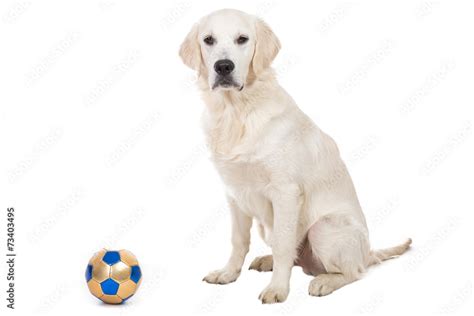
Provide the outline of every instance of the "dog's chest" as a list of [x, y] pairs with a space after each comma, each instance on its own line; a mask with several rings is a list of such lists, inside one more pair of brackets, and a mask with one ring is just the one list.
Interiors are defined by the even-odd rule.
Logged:
[[[204, 128], [207, 138], [208, 145], [212, 155], [212, 160], [226, 187], [227, 194], [239, 201], [240, 207], [246, 211], [267, 210], [264, 204], [268, 202], [265, 197], [265, 192], [271, 181], [271, 172], [266, 163], [265, 154], [268, 150], [264, 140], [265, 136], [264, 131], [269, 118], [262, 119], [261, 113], [255, 112], [243, 116], [236, 112], [231, 106], [219, 113], [214, 112], [204, 118]], [[248, 214], [260, 218], [262, 214], [253, 214]]]
[[255, 113], [244, 115], [238, 112], [230, 106], [229, 106], [217, 112], [210, 114], [204, 116], [204, 128], [207, 138], [207, 142], [212, 154], [214, 160], [223, 164], [227, 162], [232, 163], [232, 169], [249, 168], [255, 167], [251, 162], [257, 163], [256, 158], [260, 149], [258, 145], [262, 137], [261, 132], [264, 127], [266, 122], [262, 122]]
[[266, 192], [270, 183], [270, 176], [264, 167], [257, 163], [227, 162], [229, 161], [215, 161], [216, 167], [225, 185], [226, 189], [227, 195], [235, 200], [241, 210], [249, 216], [257, 218], [262, 223], [270, 223], [269, 218], [271, 218], [271, 204], [266, 196]]
[[218, 158], [214, 158], [214, 163], [220, 175], [227, 186], [230, 186], [236, 189], [242, 188], [247, 189], [251, 189], [255, 191], [262, 191], [270, 182], [270, 175], [266, 169], [265, 166], [258, 162], [246, 162], [222, 160]]

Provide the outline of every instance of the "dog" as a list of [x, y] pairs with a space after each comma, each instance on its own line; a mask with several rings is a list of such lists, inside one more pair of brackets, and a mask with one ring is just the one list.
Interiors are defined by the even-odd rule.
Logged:
[[278, 83], [270, 65], [280, 50], [280, 41], [268, 25], [259, 18], [237, 10], [225, 9], [210, 13], [194, 25], [180, 47], [179, 54], [183, 62], [198, 73], [197, 82], [206, 106], [203, 117], [204, 129], [213, 162], [225, 185], [232, 221], [231, 253], [227, 263], [223, 268], [209, 273], [203, 280], [215, 284], [225, 284], [235, 281], [239, 276], [249, 249], [252, 222], [257, 222], [260, 235], [272, 251], [271, 255], [255, 258], [249, 268], [261, 271], [272, 271], [271, 281], [258, 297], [264, 303], [284, 302], [289, 294], [289, 283], [293, 265], [301, 266], [304, 272], [314, 276], [309, 285], [309, 295], [324, 296], [358, 279], [369, 266], [402, 254], [410, 247], [411, 239], [397, 246], [381, 250], [371, 250], [367, 225], [350, 176], [333, 139], [318, 128], [297, 106], [292, 98]]

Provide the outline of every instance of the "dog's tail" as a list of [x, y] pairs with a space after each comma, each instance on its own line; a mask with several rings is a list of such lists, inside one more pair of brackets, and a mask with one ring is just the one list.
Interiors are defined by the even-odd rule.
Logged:
[[410, 246], [412, 242], [413, 241], [409, 238], [403, 243], [399, 245], [390, 248], [375, 250], [370, 250], [369, 266], [372, 265], [381, 263], [381, 262], [401, 255], [406, 252], [406, 251]]

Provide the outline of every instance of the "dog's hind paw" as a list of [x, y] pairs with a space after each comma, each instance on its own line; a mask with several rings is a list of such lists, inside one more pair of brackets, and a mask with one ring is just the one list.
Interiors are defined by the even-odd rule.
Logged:
[[249, 270], [255, 270], [261, 272], [267, 272], [272, 271], [273, 267], [273, 259], [272, 255], [265, 255], [267, 256], [256, 257], [252, 262], [249, 267]]

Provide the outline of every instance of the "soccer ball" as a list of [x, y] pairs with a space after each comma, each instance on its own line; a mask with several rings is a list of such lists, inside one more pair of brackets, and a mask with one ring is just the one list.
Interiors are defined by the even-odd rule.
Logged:
[[104, 302], [110, 304], [119, 304], [129, 299], [135, 293], [141, 282], [142, 273], [135, 256], [129, 250], [111, 251], [103, 249], [93, 255], [88, 264], [85, 275], [88, 287], [92, 294]]

